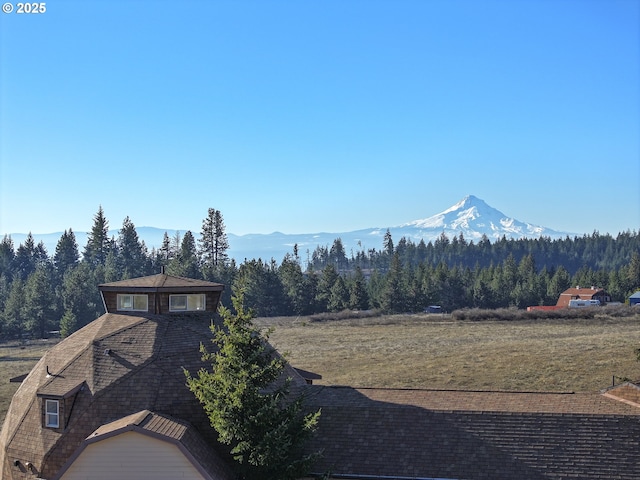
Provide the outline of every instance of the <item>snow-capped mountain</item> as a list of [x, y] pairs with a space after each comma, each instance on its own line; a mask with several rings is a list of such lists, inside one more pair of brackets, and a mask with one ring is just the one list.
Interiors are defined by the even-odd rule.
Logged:
[[449, 237], [458, 236], [461, 232], [467, 240], [479, 240], [484, 234], [491, 240], [501, 239], [504, 235], [508, 238], [535, 238], [546, 236], [553, 238], [564, 237], [568, 233], [555, 231], [547, 228], [519, 221], [504, 214], [473, 195], [469, 195], [451, 207], [442, 212], [422, 220], [417, 220], [401, 225], [398, 229], [405, 229], [420, 238], [432, 237], [433, 232], [439, 235], [443, 233]]
[[[462, 233], [466, 240], [477, 242], [485, 234], [492, 242], [504, 236], [509, 239], [548, 237], [553, 238], [562, 238], [576, 234], [555, 231], [547, 228], [519, 221], [504, 214], [473, 195], [469, 195], [445, 211], [421, 220], [417, 220], [397, 226], [364, 229], [349, 232], [331, 233], [287, 234], [281, 233], [236, 235], [229, 233], [229, 255], [241, 264], [245, 259], [255, 259], [260, 258], [266, 261], [273, 259], [280, 262], [286, 254], [293, 252], [293, 247], [297, 244], [299, 254], [304, 263], [318, 246], [331, 246], [336, 239], [340, 238], [348, 256], [359, 251], [367, 251], [371, 249], [381, 250], [383, 246], [383, 238], [388, 228], [395, 243], [403, 237], [417, 244], [422, 238], [427, 243], [436, 239], [444, 233], [449, 239]], [[177, 230], [151, 227], [138, 227], [137, 230], [139, 238], [144, 241], [149, 250], [160, 247], [165, 232], [173, 239]], [[36, 243], [42, 241], [47, 249], [49, 255], [53, 255], [62, 232], [47, 234], [32, 234]], [[87, 232], [74, 232], [81, 254], [87, 241]], [[10, 234], [16, 249], [26, 238], [26, 234]], [[111, 230], [109, 234], [117, 239], [118, 230]], [[198, 238], [199, 227], [191, 232]]]

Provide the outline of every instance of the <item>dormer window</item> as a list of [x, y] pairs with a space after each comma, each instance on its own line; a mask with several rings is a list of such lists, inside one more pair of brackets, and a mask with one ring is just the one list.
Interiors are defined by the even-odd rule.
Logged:
[[194, 311], [203, 311], [206, 307], [206, 294], [184, 294], [180, 295], [169, 295], [169, 309], [171, 312]]
[[148, 295], [121, 294], [117, 294], [117, 310], [122, 311], [148, 311]]
[[60, 424], [60, 405], [58, 400], [46, 399], [45, 402], [45, 426], [51, 428], [59, 428]]
[[37, 396], [42, 399], [40, 405], [42, 416], [42, 425], [44, 428], [57, 429], [63, 429], [69, 420], [73, 405], [76, 400], [76, 396], [83, 388], [85, 381], [79, 379], [74, 382], [70, 382], [69, 379], [62, 375], [50, 372], [49, 366], [46, 366], [47, 377], [47, 381], [37, 392]]

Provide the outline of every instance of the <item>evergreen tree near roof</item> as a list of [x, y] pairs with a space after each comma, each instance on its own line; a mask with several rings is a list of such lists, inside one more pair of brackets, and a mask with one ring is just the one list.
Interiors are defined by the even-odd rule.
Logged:
[[24, 293], [24, 303], [22, 306], [22, 315], [24, 319], [24, 326], [31, 334], [40, 338], [46, 338], [49, 331], [57, 328], [57, 322], [59, 319], [55, 294], [52, 284], [52, 276], [51, 269], [45, 266], [39, 266], [28, 278], [25, 284]]
[[70, 269], [65, 273], [60, 294], [62, 298], [63, 306], [65, 313], [60, 325], [61, 335], [65, 337], [82, 327], [101, 315], [103, 306], [97, 284], [95, 276], [96, 271], [89, 264], [82, 262], [77, 266]]
[[161, 264], [166, 266], [171, 259], [174, 258], [175, 254], [173, 247], [172, 249], [172, 244], [167, 232], [165, 231], [163, 236], [163, 240], [161, 246], [158, 250], [157, 254], [158, 260]]
[[317, 458], [319, 454], [304, 454], [302, 448], [304, 443], [317, 427], [320, 412], [303, 414], [303, 395], [291, 395], [291, 378], [284, 378], [286, 362], [268, 343], [268, 331], [265, 335], [252, 324], [253, 313], [244, 309], [242, 292], [237, 290], [232, 298], [235, 314], [224, 307], [219, 308], [224, 321], [224, 328], [212, 327], [215, 352], [210, 352], [201, 344], [202, 359], [206, 362], [211, 362], [211, 370], [202, 368], [195, 377], [185, 370], [188, 387], [202, 404], [212, 426], [218, 433], [220, 442], [231, 446], [231, 451], [242, 477], [248, 480], [291, 480], [305, 476]]
[[145, 274], [145, 266], [147, 258], [147, 253], [145, 245], [139, 239], [135, 226], [128, 216], [123, 220], [123, 225], [119, 233], [118, 239], [119, 257], [121, 264], [121, 269], [123, 273], [123, 278], [136, 278]]
[[228, 259], [227, 251], [229, 246], [226, 232], [223, 217], [220, 211], [209, 207], [207, 216], [203, 221], [201, 233], [201, 237], [199, 240], [199, 251], [202, 263], [205, 267], [214, 268], [224, 264]]
[[170, 274], [190, 278], [201, 278], [194, 237], [191, 231], [186, 231], [182, 239], [181, 244], [176, 256], [169, 262], [168, 271]]
[[74, 267], [79, 263], [80, 257], [76, 240], [75, 235], [72, 229], [64, 231], [56, 246], [53, 262], [57, 274], [61, 279], [67, 270]]
[[112, 243], [108, 236], [108, 223], [101, 205], [98, 211], [94, 217], [94, 223], [88, 237], [87, 243], [84, 250], [83, 260], [95, 266], [105, 264], [108, 254], [112, 247]]
[[67, 309], [60, 321], [60, 334], [63, 339], [67, 337], [79, 329], [79, 324], [77, 319], [73, 312]]
[[34, 239], [30, 231], [24, 242], [18, 246], [14, 259], [14, 267], [18, 277], [25, 281], [36, 269], [36, 248]]

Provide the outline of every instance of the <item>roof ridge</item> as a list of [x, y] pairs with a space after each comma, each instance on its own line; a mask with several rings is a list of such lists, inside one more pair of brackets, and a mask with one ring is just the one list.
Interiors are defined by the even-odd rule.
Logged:
[[127, 330], [135, 327], [145, 322], [152, 321], [151, 314], [147, 314], [139, 315], [135, 315], [123, 314], [107, 312], [103, 316], [125, 317], [139, 319], [129, 325], [123, 326], [116, 330], [110, 331], [101, 336], [97, 336], [93, 338], [92, 342], [95, 346], [95, 342], [101, 341], [121, 333]]
[[625, 398], [619, 397], [608, 392], [606, 392], [602, 394], [604, 397], [609, 398], [613, 400], [621, 402], [634, 407], [640, 408], [640, 404], [631, 400], [629, 400]]

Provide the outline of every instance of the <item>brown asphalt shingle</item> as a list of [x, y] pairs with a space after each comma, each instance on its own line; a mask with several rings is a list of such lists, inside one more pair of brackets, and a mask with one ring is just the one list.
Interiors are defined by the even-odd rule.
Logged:
[[314, 469], [319, 473], [328, 471], [348, 477], [353, 474], [395, 478], [510, 479], [611, 478], [640, 479], [640, 409], [597, 394], [518, 393], [375, 389], [312, 386], [307, 389], [308, 409], [322, 408], [319, 431], [308, 448], [325, 450], [323, 458]]
[[158, 274], [149, 276], [130, 279], [107, 283], [99, 285], [101, 289], [114, 289], [126, 291], [132, 289], [138, 290], [141, 289], [163, 289], [167, 290], [186, 289], [195, 289], [203, 287], [210, 289], [213, 288], [223, 288], [222, 284], [201, 280], [164, 274]]

